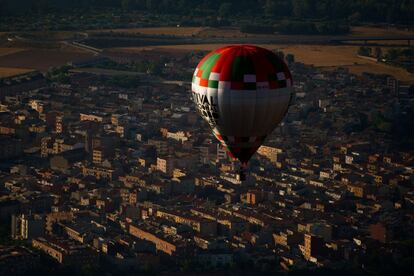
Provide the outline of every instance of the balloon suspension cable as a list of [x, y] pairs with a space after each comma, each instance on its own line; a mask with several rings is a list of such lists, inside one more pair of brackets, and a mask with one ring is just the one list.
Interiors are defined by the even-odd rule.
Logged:
[[240, 181], [245, 181], [246, 179], [246, 173], [247, 163], [241, 163], [241, 165], [238, 173]]

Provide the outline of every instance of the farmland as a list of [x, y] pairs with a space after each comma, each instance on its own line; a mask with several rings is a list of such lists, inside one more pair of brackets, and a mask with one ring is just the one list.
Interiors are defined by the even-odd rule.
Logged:
[[[361, 74], [365, 72], [385, 74], [389, 74], [405, 82], [414, 83], [414, 74], [410, 73], [402, 69], [360, 58], [357, 56], [358, 46], [340, 46], [318, 45], [306, 45], [266, 44], [261, 46], [274, 50], [277, 49], [286, 53], [290, 53], [295, 55], [296, 60], [308, 64], [312, 64], [318, 67], [329, 68], [339, 66], [345, 67], [355, 74]], [[94, 56], [90, 53], [72, 49], [52, 49], [54, 50], [43, 49], [0, 48], [0, 67], [2, 68], [0, 77], [3, 77], [22, 73], [28, 70], [36, 70], [45, 71], [52, 67], [60, 66], [70, 61], [77, 61]], [[143, 50], [147, 53], [161, 51], [161, 54], [168, 55], [179, 52], [202, 51], [209, 51], [223, 46], [226, 44], [197, 44], [193, 45], [174, 45], [143, 47], [110, 48], [106, 50], [113, 52], [119, 52], [141, 54]]]
[[0, 57], [5, 56], [16, 53], [26, 50], [22, 48], [8, 48], [2, 47], [4, 48], [0, 48]]
[[[350, 44], [342, 45], [329, 45], [329, 36], [261, 34], [243, 34], [238, 27], [175, 27], [128, 28], [124, 29], [107, 29], [88, 31], [89, 39], [93, 40], [95, 34], [119, 33], [123, 35], [119, 38], [115, 36], [110, 38], [98, 37], [99, 44], [105, 49], [103, 54], [120, 52], [129, 54], [142, 55], [145, 49], [146, 54], [169, 55], [194, 51], [209, 51], [225, 45], [229, 43], [233, 44], [242, 43], [256, 43], [264, 47], [274, 50], [280, 50], [286, 53], [294, 54], [297, 61], [328, 69], [339, 66], [345, 67], [355, 74], [360, 74], [364, 72], [390, 74], [405, 82], [414, 82], [414, 75], [400, 68], [395, 67], [358, 57], [357, 53], [359, 46]], [[20, 41], [6, 42], [0, 50], [0, 65], [3, 69], [2, 76], [20, 72], [20, 70], [36, 70], [45, 71], [52, 67], [60, 66], [70, 61], [77, 61], [92, 57], [94, 54], [81, 49], [75, 48], [66, 42], [76, 38], [88, 38], [88, 33], [66, 32], [37, 32], [30, 35], [20, 34], [24, 39]], [[353, 27], [351, 33], [346, 37], [353, 38], [359, 38], [376, 36], [405, 35], [414, 35], [414, 32], [402, 29], [364, 26], [362, 27]], [[50, 48], [40, 47], [35, 43], [30, 47], [30, 41], [38, 41], [55, 45]], [[396, 43], [394, 40], [389, 42], [382, 42], [382, 51], [386, 52], [389, 47], [388, 43]], [[407, 43], [402, 41], [397, 43]], [[88, 44], [87, 40], [83, 42]]]
[[410, 30], [393, 28], [392, 27], [386, 28], [375, 27], [365, 26], [356, 26], [358, 27], [353, 27], [350, 36], [352, 37], [373, 36], [379, 36], [400, 35], [408, 35], [412, 36], [414, 35], [414, 31]]
[[9, 77], [13, 76], [27, 73], [33, 71], [32, 69], [22, 68], [4, 67], [0, 67], [0, 78]]
[[62, 50], [36, 49], [29, 49], [21, 51], [13, 52], [7, 55], [0, 56], [0, 67], [28, 68], [43, 71], [45, 71], [52, 67], [60, 66], [68, 62], [81, 60], [93, 56], [91, 53], [83, 52], [73, 50]]
[[[297, 61], [323, 68], [342, 67], [348, 68], [351, 72], [359, 75], [365, 72], [381, 74], [389, 74], [404, 82], [414, 83], [414, 74], [408, 72], [403, 69], [361, 58], [357, 56], [358, 46], [340, 46], [318, 45], [282, 45], [266, 44], [259, 46], [274, 50], [280, 50], [286, 53], [294, 54]], [[167, 54], [176, 51], [180, 52], [199, 51], [210, 51], [225, 45], [223, 44], [199, 44], [197, 45], [171, 45], [165, 46], [143, 47], [117, 48], [110, 49], [113, 51], [118, 51], [132, 53], [138, 53], [142, 51], [161, 51]]]

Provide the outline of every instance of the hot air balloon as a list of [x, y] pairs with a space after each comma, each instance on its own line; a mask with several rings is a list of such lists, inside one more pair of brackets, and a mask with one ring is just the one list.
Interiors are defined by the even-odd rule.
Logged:
[[192, 97], [198, 111], [211, 127], [216, 138], [226, 149], [231, 157], [237, 159], [241, 162], [240, 179], [245, 180], [244, 171], [249, 160], [265, 140], [268, 135], [278, 126], [286, 114], [294, 96], [292, 82], [292, 76], [285, 62], [273, 52], [260, 47], [248, 45], [233, 45], [218, 49], [206, 55], [198, 64], [192, 79]]

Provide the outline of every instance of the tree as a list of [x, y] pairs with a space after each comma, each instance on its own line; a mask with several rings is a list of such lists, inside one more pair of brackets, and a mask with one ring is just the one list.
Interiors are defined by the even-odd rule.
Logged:
[[292, 11], [294, 16], [299, 18], [304, 16], [303, 3], [305, 1], [301, 0], [292, 0]]
[[122, 0], [121, 5], [123, 10], [128, 11], [130, 9], [131, 5], [131, 1], [129, 0]]
[[391, 60], [396, 60], [399, 56], [399, 50], [395, 48], [390, 48], [392, 49], [389, 49], [386, 55], [386, 57], [387, 59], [393, 61]]
[[358, 55], [365, 56], [371, 56], [371, 52], [372, 52], [371, 48], [367, 47], [361, 46], [358, 51]]
[[267, 0], [264, 6], [264, 12], [266, 16], [273, 16], [277, 6], [276, 5], [276, 1], [274, 0]]
[[278, 17], [283, 17], [290, 16], [292, 8], [291, 1], [279, 0], [266, 0], [264, 7], [263, 7], [265, 15], [271, 17], [275, 16]]
[[151, 11], [156, 11], [158, 8], [159, 1], [153, 0], [146, 0], [146, 8]]
[[361, 13], [359, 12], [355, 12], [349, 16], [348, 19], [350, 22], [351, 23], [356, 24], [354, 23], [358, 23], [361, 19]]
[[292, 0], [293, 12], [296, 17], [303, 18], [314, 18], [317, 14], [317, 9], [318, 5], [316, 0]]
[[229, 16], [232, 10], [232, 6], [231, 3], [227, 2], [225, 2], [221, 4], [219, 10], [219, 16], [221, 17], [225, 17]]
[[158, 75], [162, 73], [162, 63], [160, 62], [152, 62], [152, 61], [148, 63], [147, 68], [147, 73], [155, 75]]
[[375, 50], [375, 56], [377, 59], [381, 59], [382, 57], [382, 49], [380, 47], [376, 47]]
[[294, 63], [295, 61], [295, 56], [292, 54], [287, 54], [286, 57], [286, 61], [290, 64]]

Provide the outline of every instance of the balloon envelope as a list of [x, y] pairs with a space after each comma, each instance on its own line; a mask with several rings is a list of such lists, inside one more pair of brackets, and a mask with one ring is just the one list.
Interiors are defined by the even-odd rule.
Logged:
[[285, 62], [274, 53], [266, 49], [255, 46], [245, 45], [235, 45], [218, 49], [205, 56], [198, 65], [194, 73], [192, 81], [192, 95], [198, 111], [211, 127], [215, 136], [231, 155], [245, 164], [262, 144], [267, 136], [275, 129], [284, 117], [293, 98], [292, 76]]

